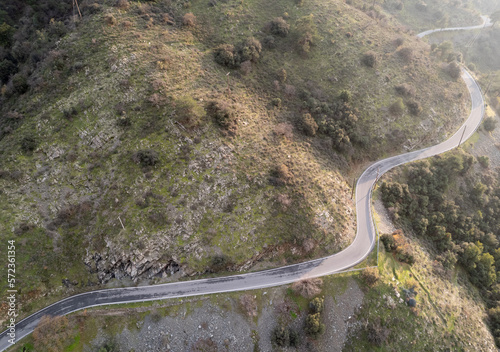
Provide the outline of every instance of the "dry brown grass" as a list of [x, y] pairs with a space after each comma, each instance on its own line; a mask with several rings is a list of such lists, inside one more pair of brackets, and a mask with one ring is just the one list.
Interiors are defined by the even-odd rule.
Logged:
[[306, 298], [310, 299], [316, 296], [321, 293], [323, 281], [319, 278], [314, 278], [312, 279], [306, 279], [298, 281], [292, 284], [292, 289], [295, 293], [300, 295]]

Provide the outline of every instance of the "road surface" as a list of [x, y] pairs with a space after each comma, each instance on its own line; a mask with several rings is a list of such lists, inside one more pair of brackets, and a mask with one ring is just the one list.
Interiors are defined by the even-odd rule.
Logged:
[[493, 24], [488, 16], [481, 16], [483, 23], [480, 25], [465, 27], [458, 27], [444, 28], [428, 30], [421, 33], [417, 34], [417, 37], [422, 38], [428, 35], [436, 32], [449, 31], [468, 30], [479, 29], [492, 26]]
[[[484, 104], [480, 88], [468, 71], [462, 70], [462, 77], [470, 92], [472, 105], [470, 115], [463, 125], [451, 138], [437, 145], [424, 149], [396, 156], [376, 162], [367, 168], [358, 180], [356, 189], [357, 232], [353, 243], [341, 252], [330, 256], [302, 263], [269, 270], [225, 277], [196, 280], [157, 285], [125, 288], [108, 289], [89, 292], [69, 297], [44, 308], [16, 324], [15, 329], [17, 341], [31, 333], [44, 315], [65, 315], [86, 308], [95, 306], [146, 301], [245, 290], [277, 286], [303, 279], [323, 276], [343, 271], [354, 266], [364, 260], [374, 247], [376, 239], [376, 231], [373, 224], [371, 209], [371, 193], [378, 176], [399, 165], [413, 161], [430, 157], [457, 147], [463, 134], [462, 143], [470, 137], [480, 125], [484, 112]], [[7, 329], [0, 336], [0, 352], [10, 346]]]

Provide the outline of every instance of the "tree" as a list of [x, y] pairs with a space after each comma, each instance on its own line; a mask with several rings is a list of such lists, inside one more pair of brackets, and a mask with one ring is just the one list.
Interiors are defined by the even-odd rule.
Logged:
[[483, 124], [484, 128], [487, 132], [489, 132], [493, 131], [496, 127], [496, 123], [497, 123], [494, 117], [488, 116], [490, 117], [486, 117]]
[[259, 60], [261, 51], [262, 50], [262, 46], [259, 40], [258, 40], [253, 37], [249, 37], [242, 42], [237, 46], [238, 61], [243, 62], [247, 61], [256, 62]]
[[214, 49], [214, 60], [219, 64], [230, 68], [234, 68], [238, 66], [240, 62], [237, 62], [234, 45], [229, 44], [222, 44]]
[[314, 136], [318, 130], [318, 126], [316, 122], [312, 116], [308, 113], [302, 115], [302, 126], [305, 133], [309, 136]]

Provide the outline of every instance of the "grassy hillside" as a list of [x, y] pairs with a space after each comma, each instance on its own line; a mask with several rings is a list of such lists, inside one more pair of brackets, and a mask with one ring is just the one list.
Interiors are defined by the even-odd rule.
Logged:
[[[181, 276], [271, 267], [334, 253], [347, 245], [355, 234], [354, 205], [350, 197], [352, 179], [370, 160], [435, 143], [456, 128], [467, 114], [467, 93], [462, 82], [449, 76], [439, 57], [430, 54], [429, 45], [412, 37], [392, 21], [379, 21], [344, 2], [305, 1], [302, 5], [288, 0], [272, 1], [245, 1], [140, 2], [115, 1], [81, 2], [82, 15], [48, 22], [37, 31], [19, 32], [28, 28], [12, 22], [13, 34], [2, 52], [2, 59], [15, 63], [17, 73], [8, 75], [2, 88], [0, 158], [0, 229], [2, 240], [17, 240], [18, 287], [25, 312], [35, 309], [47, 300], [115, 281], [115, 285], [176, 279]], [[218, 65], [213, 56], [220, 44], [236, 45], [239, 55], [254, 55], [237, 68]], [[279, 16], [289, 25], [288, 36], [276, 35], [268, 24]], [[39, 56], [22, 56], [19, 48], [39, 52]], [[263, 44], [250, 47], [246, 39], [252, 36]]]

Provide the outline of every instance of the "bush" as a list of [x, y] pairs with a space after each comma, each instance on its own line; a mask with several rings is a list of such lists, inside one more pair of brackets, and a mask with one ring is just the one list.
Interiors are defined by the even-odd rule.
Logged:
[[406, 97], [412, 96], [416, 93], [415, 92], [414, 88], [409, 85], [405, 83], [406, 84], [403, 84], [395, 86], [395, 90], [398, 95]]
[[28, 91], [29, 87], [26, 76], [22, 74], [18, 73], [13, 76], [12, 81], [14, 91], [20, 95], [25, 93]]
[[322, 297], [315, 297], [309, 304], [309, 308], [311, 312], [311, 313], [315, 314], [316, 313], [320, 313], [323, 311], [324, 307], [324, 298]]
[[390, 329], [386, 327], [381, 325], [380, 318], [377, 318], [375, 321], [370, 323], [367, 327], [367, 337], [369, 342], [377, 346], [382, 346], [387, 340], [390, 334]]
[[281, 109], [282, 105], [282, 100], [279, 98], [273, 98], [271, 101], [271, 105], [279, 109]]
[[204, 110], [192, 97], [188, 96], [183, 96], [175, 101], [175, 110], [178, 121], [186, 127], [194, 127], [198, 125], [205, 114]]
[[196, 16], [192, 13], [186, 13], [183, 17], [182, 21], [182, 25], [188, 27], [194, 27], [196, 23]]
[[318, 38], [317, 30], [313, 15], [305, 16], [297, 20], [297, 24], [296, 24], [298, 35], [299, 33], [299, 38], [297, 43], [301, 52], [306, 53], [310, 51], [311, 46], [315, 45]]
[[480, 165], [484, 168], [488, 168], [489, 166], [489, 157], [487, 156], [478, 156], [477, 159]]
[[140, 150], [134, 153], [132, 157], [133, 161], [139, 164], [143, 167], [145, 168], [147, 167], [156, 165], [159, 161], [159, 157], [157, 152], [153, 150], [147, 149], [145, 150]]
[[489, 132], [493, 131], [496, 127], [496, 123], [497, 123], [494, 117], [486, 117], [484, 121], [483, 126], [486, 131]]
[[312, 116], [308, 113], [302, 115], [302, 119], [301, 121], [304, 132], [309, 136], [314, 136], [318, 130], [318, 126], [316, 122]]
[[111, 14], [108, 14], [104, 16], [104, 19], [107, 24], [113, 26], [117, 24], [117, 21], [115, 17]]
[[262, 44], [263, 43], [264, 46], [269, 49], [274, 49], [276, 46], [275, 37], [271, 35], [264, 37]]
[[237, 48], [237, 52], [238, 56], [237, 61], [241, 63], [247, 61], [256, 62], [259, 60], [261, 51], [262, 50], [262, 46], [259, 40], [258, 40], [253, 37], [249, 37], [239, 44]]
[[380, 239], [383, 244], [386, 251], [391, 252], [395, 250], [396, 248], [396, 244], [394, 239], [392, 235], [390, 234], [383, 234], [380, 238]]
[[414, 53], [412, 48], [408, 47], [404, 47], [398, 50], [398, 55], [407, 63], [411, 62], [413, 59]]
[[377, 61], [377, 56], [375, 52], [371, 51], [369, 51], [365, 53], [362, 58], [362, 63], [368, 67], [372, 68], [376, 66], [378, 59]]
[[37, 144], [36, 140], [32, 137], [31, 136], [27, 136], [21, 139], [21, 149], [25, 152], [31, 152], [36, 149]]
[[286, 347], [290, 345], [290, 338], [289, 329], [282, 325], [280, 325], [274, 329], [271, 335], [271, 339], [272, 343], [280, 347]]
[[422, 108], [418, 102], [413, 100], [411, 101], [410, 101], [406, 104], [411, 115], [417, 116], [422, 112]]
[[282, 17], [277, 17], [271, 21], [269, 25], [269, 29], [272, 34], [277, 35], [282, 37], [286, 37], [287, 36], [289, 32], [290, 26]]
[[305, 330], [307, 334], [316, 337], [323, 333], [325, 328], [325, 325], [321, 323], [321, 315], [320, 313], [316, 313], [314, 314], [309, 314], [306, 319], [305, 326]]
[[121, 9], [128, 9], [130, 5], [128, 1], [126, 0], [117, 0], [116, 4], [115, 2], [115, 7], [117, 7]]
[[0, 84], [4, 84], [8, 82], [9, 78], [12, 74], [17, 72], [17, 66], [11, 61], [6, 59], [1, 61], [0, 62]]
[[461, 72], [460, 66], [455, 62], [452, 62], [446, 66], [446, 69], [445, 69], [449, 76], [455, 80], [459, 78], [460, 78]]
[[239, 64], [236, 57], [234, 46], [230, 44], [222, 44], [217, 47], [214, 51], [214, 57], [215, 61], [219, 64], [231, 68], [236, 68]]
[[345, 89], [343, 89], [340, 93], [339, 97], [343, 102], [348, 103], [350, 102], [352, 98], [352, 94], [349, 90]]
[[206, 109], [207, 115], [215, 120], [216, 123], [221, 127], [225, 129], [229, 129], [235, 125], [236, 115], [234, 111], [227, 103], [218, 101], [211, 101], [207, 104]]
[[362, 271], [361, 276], [366, 285], [370, 287], [372, 287], [379, 281], [380, 277], [378, 269], [379, 268], [369, 267]]
[[402, 99], [400, 98], [398, 98], [389, 108], [389, 112], [393, 115], [397, 116], [401, 116], [402, 115], [404, 111], [404, 107], [405, 107]]

